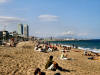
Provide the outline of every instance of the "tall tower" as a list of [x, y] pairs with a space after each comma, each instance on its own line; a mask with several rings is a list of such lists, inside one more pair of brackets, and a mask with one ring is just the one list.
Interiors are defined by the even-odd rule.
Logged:
[[29, 28], [28, 24], [24, 24], [24, 37], [27, 37], [25, 38], [29, 37]]
[[18, 24], [18, 35], [22, 36], [23, 34], [23, 24]]

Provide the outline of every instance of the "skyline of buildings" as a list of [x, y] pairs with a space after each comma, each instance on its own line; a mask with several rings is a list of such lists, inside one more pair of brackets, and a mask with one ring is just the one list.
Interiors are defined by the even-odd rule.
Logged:
[[28, 24], [24, 24], [24, 37], [29, 37], [29, 28]]
[[17, 32], [18, 30], [18, 35], [22, 36], [23, 34], [23, 24], [18, 24], [18, 28]]
[[29, 28], [28, 24], [18, 24], [18, 28], [17, 32], [18, 30], [18, 35], [20, 36], [27, 37], [25, 38], [29, 37]]

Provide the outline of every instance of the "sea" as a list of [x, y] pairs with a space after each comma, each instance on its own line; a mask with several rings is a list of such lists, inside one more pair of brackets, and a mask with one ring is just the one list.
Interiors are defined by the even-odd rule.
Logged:
[[67, 41], [50, 41], [50, 43], [57, 44], [61, 44], [67, 46], [72, 46], [73, 44], [79, 47], [78, 48], [78, 49], [92, 51], [93, 52], [100, 53], [100, 39], [94, 39], [92, 40], [81, 40]]

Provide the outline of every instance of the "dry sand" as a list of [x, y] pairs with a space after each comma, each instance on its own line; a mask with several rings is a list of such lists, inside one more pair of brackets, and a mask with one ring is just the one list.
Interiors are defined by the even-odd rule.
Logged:
[[[74, 52], [73, 50], [70, 52], [68, 52], [68, 57], [73, 59], [71, 60], [60, 60], [59, 58], [61, 54], [61, 52], [59, 51], [51, 52], [47, 53], [39, 52], [35, 52], [32, 47], [23, 47], [25, 48], [17, 47], [16, 48], [10, 47], [1, 47], [0, 45], [0, 75], [35, 75], [33, 74], [36, 67], [37, 69], [37, 67], [41, 68], [41, 71], [46, 72], [46, 75], [53, 75], [58, 72], [62, 73], [60, 74], [63, 75], [100, 75], [100, 60], [96, 61], [98, 60], [88, 60], [88, 56], [81, 55], [83, 54], [83, 51], [79, 52]], [[48, 57], [51, 55], [55, 56], [54, 57], [54, 61], [56, 61], [59, 65], [60, 66], [65, 69], [70, 70], [70, 72], [65, 72], [57, 70], [58, 71], [53, 71], [47, 70], [45, 69], [45, 65], [48, 59]]]

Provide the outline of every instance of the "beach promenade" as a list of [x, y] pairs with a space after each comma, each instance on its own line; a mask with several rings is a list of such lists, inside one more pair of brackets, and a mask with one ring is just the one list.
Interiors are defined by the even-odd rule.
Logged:
[[[0, 46], [0, 75], [34, 75], [34, 71], [38, 66], [41, 70], [42, 71], [46, 73], [46, 75], [54, 75], [54, 74], [59, 72], [62, 75], [100, 75], [100, 60], [90, 60], [87, 58], [91, 56], [87, 56], [83, 55], [84, 51], [82, 50], [75, 49], [71, 49], [70, 52], [67, 52], [68, 56], [68, 58], [71, 58], [71, 60], [62, 60], [60, 59], [61, 51], [48, 52], [48, 53], [34, 51], [34, 47], [33, 45], [35, 44], [29, 43], [32, 44], [25, 47], [4, 47]], [[68, 71], [63, 72], [65, 71], [58, 71], [60, 70], [53, 71], [47, 70], [45, 69], [45, 65], [50, 55], [51, 55], [55, 58], [53, 60], [57, 62], [59, 65], [60, 66], [65, 69], [69, 71], [67, 72]]]

